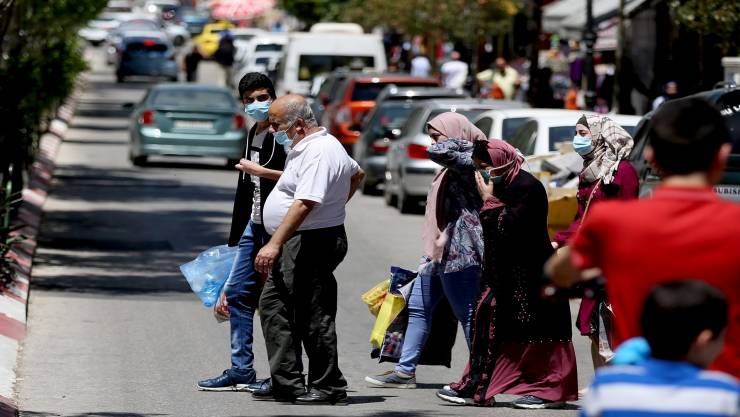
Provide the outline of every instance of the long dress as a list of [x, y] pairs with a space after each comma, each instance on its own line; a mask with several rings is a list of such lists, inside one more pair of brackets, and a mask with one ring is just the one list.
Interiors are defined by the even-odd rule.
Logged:
[[478, 404], [487, 405], [499, 394], [532, 395], [550, 401], [576, 401], [578, 388], [575, 352], [571, 341], [570, 310], [567, 300], [546, 300], [541, 297], [544, 263], [553, 252], [547, 232], [547, 218], [548, 202], [546, 192], [541, 183], [529, 173], [521, 170], [508, 185], [495, 191], [495, 196], [484, 203], [480, 217], [483, 228], [485, 245], [484, 278], [486, 286], [476, 309], [472, 330], [473, 338], [470, 360], [460, 381], [450, 386], [462, 396], [472, 398]]

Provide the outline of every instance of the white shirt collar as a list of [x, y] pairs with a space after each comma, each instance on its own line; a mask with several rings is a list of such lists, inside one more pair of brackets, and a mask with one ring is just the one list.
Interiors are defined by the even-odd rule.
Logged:
[[293, 146], [292, 150], [299, 151], [303, 150], [307, 146], [308, 142], [322, 136], [326, 135], [327, 131], [325, 127], [320, 127], [319, 131], [305, 137], [297, 144]]

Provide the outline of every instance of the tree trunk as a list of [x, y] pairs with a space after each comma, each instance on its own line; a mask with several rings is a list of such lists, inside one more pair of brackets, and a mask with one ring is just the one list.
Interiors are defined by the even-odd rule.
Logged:
[[542, 12], [543, 0], [532, 0], [533, 9], [532, 10], [532, 17], [534, 38], [531, 46], [530, 53], [529, 88], [528, 95], [529, 103], [533, 104], [537, 95], [535, 90], [537, 89], [536, 80], [538, 76], [539, 68], [539, 45], [542, 32]]

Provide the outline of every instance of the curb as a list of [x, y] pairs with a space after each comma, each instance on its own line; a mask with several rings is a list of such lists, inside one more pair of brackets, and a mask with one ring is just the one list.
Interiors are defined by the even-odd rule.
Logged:
[[17, 276], [11, 287], [0, 291], [0, 417], [15, 417], [19, 414], [15, 397], [16, 369], [20, 343], [26, 334], [29, 287], [33, 260], [37, 247], [37, 240], [43, 215], [43, 207], [52, 184], [56, 156], [68, 129], [86, 82], [84, 74], [79, 77], [75, 91], [57, 111], [57, 116], [50, 124], [47, 132], [40, 138], [38, 154], [30, 170], [27, 187], [22, 191], [22, 200], [15, 222], [25, 226], [12, 234], [17, 235], [25, 235], [27, 239], [18, 244], [7, 255], [18, 263]]

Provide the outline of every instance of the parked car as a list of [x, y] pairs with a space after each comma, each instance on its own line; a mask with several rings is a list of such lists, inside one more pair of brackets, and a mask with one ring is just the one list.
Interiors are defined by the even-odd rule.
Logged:
[[350, 26], [321, 24], [322, 31], [307, 32], [294, 32], [289, 35], [289, 42], [285, 49], [284, 59], [279, 66], [277, 84], [278, 93], [282, 95], [289, 92], [299, 94], [308, 95], [311, 82], [316, 75], [331, 72], [339, 68], [381, 72], [386, 70], [386, 55], [381, 36], [374, 34], [356, 33], [355, 29], [349, 30]]
[[270, 76], [274, 76], [283, 53], [283, 49], [288, 40], [286, 35], [279, 34], [257, 35], [244, 44], [238, 45], [235, 57], [234, 85], [238, 85], [239, 81], [243, 75], [249, 72], [259, 72]]
[[432, 180], [441, 167], [429, 159], [427, 149], [432, 143], [426, 128], [427, 121], [442, 113], [452, 111], [460, 113], [471, 119], [488, 110], [511, 108], [523, 108], [528, 107], [526, 103], [512, 101], [496, 100], [462, 99], [441, 99], [437, 100], [422, 101], [416, 104], [401, 130], [403, 135], [396, 140], [392, 141], [388, 152], [384, 183], [384, 197], [387, 205], [396, 205], [402, 213], [411, 212], [424, 199], [431, 185]]
[[366, 123], [364, 123], [361, 135], [354, 147], [353, 153], [354, 157], [366, 173], [363, 189], [365, 194], [374, 194], [377, 190], [377, 186], [383, 182], [386, 168], [386, 155], [392, 141], [404, 134], [401, 130], [413, 108], [413, 103], [421, 100], [470, 97], [463, 90], [434, 87], [401, 87], [394, 85], [389, 85], [379, 94], [375, 107], [368, 115]]
[[184, 26], [189, 33], [191, 37], [195, 37], [201, 33], [204, 27], [210, 21], [210, 16], [207, 11], [199, 10], [189, 7], [183, 6], [176, 11], [174, 19], [175, 23]]
[[178, 78], [178, 67], [176, 62], [175, 51], [168, 39], [160, 32], [128, 32], [121, 41], [120, 54], [116, 71], [117, 82], [123, 82], [127, 76], [146, 76], [163, 77], [176, 82]]
[[151, 88], [144, 98], [133, 110], [130, 123], [130, 159], [134, 165], [144, 165], [150, 155], [210, 156], [226, 158], [229, 165], [236, 163], [240, 157], [246, 138], [245, 120], [242, 107], [236, 102], [231, 91], [219, 86], [180, 83], [182, 84], [160, 84]]
[[219, 22], [211, 23], [205, 25], [200, 35], [196, 36], [193, 41], [204, 58], [211, 58], [218, 49], [222, 31], [231, 30], [235, 27], [232, 23], [224, 21]]
[[264, 36], [267, 33], [263, 30], [258, 28], [235, 28], [229, 30], [234, 40], [234, 45], [236, 50], [235, 55], [235, 62], [243, 61], [246, 58], [248, 49], [249, 50], [254, 48], [249, 46], [251, 41], [258, 37]]
[[82, 28], [78, 31], [78, 35], [94, 46], [99, 46], [107, 39], [111, 31], [115, 30], [120, 25], [120, 21], [114, 18], [116, 17], [104, 14], [88, 22], [86, 26]]
[[322, 124], [351, 152], [354, 145], [360, 135], [363, 120], [367, 114], [375, 105], [375, 100], [381, 91], [387, 86], [391, 84], [398, 86], [439, 86], [439, 80], [432, 78], [413, 77], [408, 75], [390, 74], [353, 74], [345, 79], [339, 86], [334, 100], [327, 105], [322, 116]]
[[[571, 110], [531, 109], [527, 111], [509, 111], [507, 114], [509, 118], [516, 119], [523, 117], [528, 119], [522, 123], [518, 119], [515, 123], [521, 124], [510, 137], [499, 137], [506, 140], [520, 151], [524, 156], [543, 155], [557, 151], [556, 143], [572, 141], [575, 134], [575, 125], [577, 121], [584, 113], [583, 111]], [[620, 115], [608, 114], [607, 116], [624, 128], [629, 134], [634, 134], [636, 127], [640, 120], [639, 116]], [[488, 137], [498, 137], [492, 135]]]
[[[732, 150], [724, 174], [715, 190], [721, 197], [738, 202], [740, 202], [740, 87], [730, 85], [697, 94], [691, 96], [702, 98], [716, 105], [720, 110], [725, 119], [729, 130], [732, 143]], [[635, 145], [630, 156], [630, 161], [636, 169], [641, 180], [640, 196], [649, 196], [660, 180], [658, 174], [643, 157], [644, 148], [651, 142], [648, 133], [649, 124], [654, 112], [651, 112], [644, 116], [634, 135]]]

